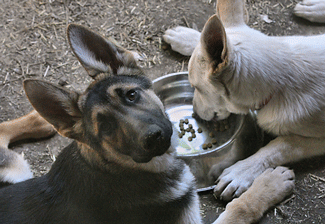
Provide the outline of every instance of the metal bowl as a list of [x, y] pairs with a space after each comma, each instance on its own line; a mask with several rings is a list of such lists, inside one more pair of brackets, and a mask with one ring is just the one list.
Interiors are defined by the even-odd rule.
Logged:
[[[257, 126], [255, 113], [251, 112], [247, 115], [237, 115], [233, 114], [225, 121], [219, 122], [228, 124], [227, 130], [214, 129], [215, 125], [197, 118], [193, 115], [193, 109], [192, 102], [194, 94], [194, 90], [191, 86], [188, 80], [188, 72], [180, 72], [167, 75], [154, 80], [153, 85], [154, 90], [163, 103], [166, 111], [173, 125], [174, 130], [171, 143], [172, 147], [176, 149], [177, 157], [182, 159], [189, 165], [192, 172], [196, 178], [197, 184], [197, 191], [205, 191], [214, 188], [214, 183], [217, 176], [221, 173], [223, 169], [233, 164], [237, 161], [245, 158], [257, 151], [263, 145], [263, 131]], [[196, 137], [189, 140], [192, 134], [188, 131], [183, 137], [179, 136], [180, 131], [180, 120], [187, 119], [189, 123], [195, 131]], [[211, 148], [206, 148], [206, 144], [210, 143], [214, 141]], [[202, 129], [202, 133], [198, 133], [198, 128]], [[187, 128], [188, 124], [183, 124]]]

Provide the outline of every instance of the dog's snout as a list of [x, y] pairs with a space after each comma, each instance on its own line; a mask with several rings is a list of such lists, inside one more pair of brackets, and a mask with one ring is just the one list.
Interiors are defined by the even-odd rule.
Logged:
[[147, 132], [145, 139], [145, 148], [148, 149], [154, 148], [154, 146], [158, 144], [158, 142], [162, 140], [163, 136], [162, 136], [163, 134], [161, 128], [155, 125], [156, 126], [151, 126]]
[[149, 126], [143, 137], [143, 145], [144, 149], [148, 151], [148, 152], [161, 154], [161, 153], [165, 152], [170, 145], [170, 140], [172, 133], [167, 127], [154, 124]]
[[160, 130], [156, 131], [158, 132], [153, 133], [151, 138], [154, 140], [159, 140], [162, 136], [162, 131]]
[[147, 138], [148, 142], [149, 141], [155, 142], [162, 138], [162, 130], [158, 130], [160, 129], [156, 130], [153, 132], [149, 132], [149, 134]]

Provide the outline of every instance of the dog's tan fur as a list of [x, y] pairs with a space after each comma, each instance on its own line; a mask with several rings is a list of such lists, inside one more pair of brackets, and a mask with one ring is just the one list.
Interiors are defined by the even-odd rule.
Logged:
[[[302, 36], [272, 37], [263, 34], [247, 26], [244, 21], [244, 0], [218, 0], [217, 7], [217, 15], [211, 17], [203, 29], [200, 40], [193, 53], [189, 63], [189, 79], [195, 90], [193, 104], [198, 115], [204, 119], [210, 120], [216, 116], [220, 119], [226, 118], [230, 113], [245, 114], [250, 110], [257, 109], [257, 122], [264, 130], [279, 136], [252, 156], [235, 164], [224, 170], [222, 174], [210, 172], [218, 179], [215, 194], [227, 201], [239, 196], [249, 188], [256, 177], [269, 167], [274, 167], [316, 156], [325, 154], [325, 102], [324, 98], [325, 88], [325, 35], [306, 37]], [[166, 30], [165, 40], [170, 41], [171, 37]]]
[[52, 126], [41, 117], [39, 115], [34, 109], [33, 111], [26, 115], [15, 120], [11, 121], [4, 122], [0, 124], [0, 182], [15, 183], [23, 181], [33, 177], [33, 175], [29, 167], [28, 163], [24, 160], [23, 156], [13, 151], [8, 148], [9, 144], [20, 140], [27, 139], [37, 139], [47, 137], [52, 135], [56, 132]]

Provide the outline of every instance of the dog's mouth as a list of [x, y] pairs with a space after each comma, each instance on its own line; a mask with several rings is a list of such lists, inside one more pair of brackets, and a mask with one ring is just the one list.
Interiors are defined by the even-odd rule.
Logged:
[[219, 113], [215, 112], [213, 117], [211, 118], [213, 119], [207, 120], [206, 120], [202, 118], [194, 111], [192, 115], [193, 118], [197, 121], [201, 123], [207, 123], [214, 122], [218, 122], [219, 118], [218, 120], [218, 114]]
[[173, 131], [170, 121], [166, 119], [166, 121], [168, 121], [165, 126], [162, 127], [158, 125], [150, 125], [148, 129], [141, 139], [141, 149], [136, 152], [132, 157], [135, 162], [140, 163], [146, 163], [150, 161], [153, 157], [160, 156], [167, 152], [170, 147], [171, 143], [171, 138]]

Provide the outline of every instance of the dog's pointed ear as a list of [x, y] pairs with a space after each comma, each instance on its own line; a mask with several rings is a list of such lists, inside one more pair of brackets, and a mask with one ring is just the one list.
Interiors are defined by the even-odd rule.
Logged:
[[106, 39], [94, 32], [82, 26], [74, 24], [70, 24], [67, 29], [67, 34], [69, 43], [75, 55], [91, 77], [95, 79], [98, 74], [102, 73], [106, 73], [112, 75], [117, 75], [126, 69], [132, 69], [132, 72], [138, 73], [140, 69], [138, 67], [136, 63], [138, 58], [135, 57], [137, 53], [126, 50], [117, 44], [117, 42], [113, 39]]
[[228, 54], [227, 45], [227, 39], [225, 29], [217, 15], [213, 15], [215, 16], [210, 17], [204, 27], [201, 35], [201, 39], [200, 39], [203, 50], [205, 50], [209, 58], [215, 65], [216, 69], [220, 68], [220, 66], [222, 66], [226, 63], [227, 63]]
[[81, 130], [80, 126], [81, 122], [81, 112], [78, 106], [78, 102], [79, 94], [75, 92], [71, 92], [60, 87], [54, 85], [50, 83], [44, 81], [33, 79], [28, 79], [23, 82], [26, 94], [30, 102], [35, 109], [43, 118], [53, 125], [56, 130], [62, 135], [66, 137], [72, 138], [77, 140], [81, 139]]

